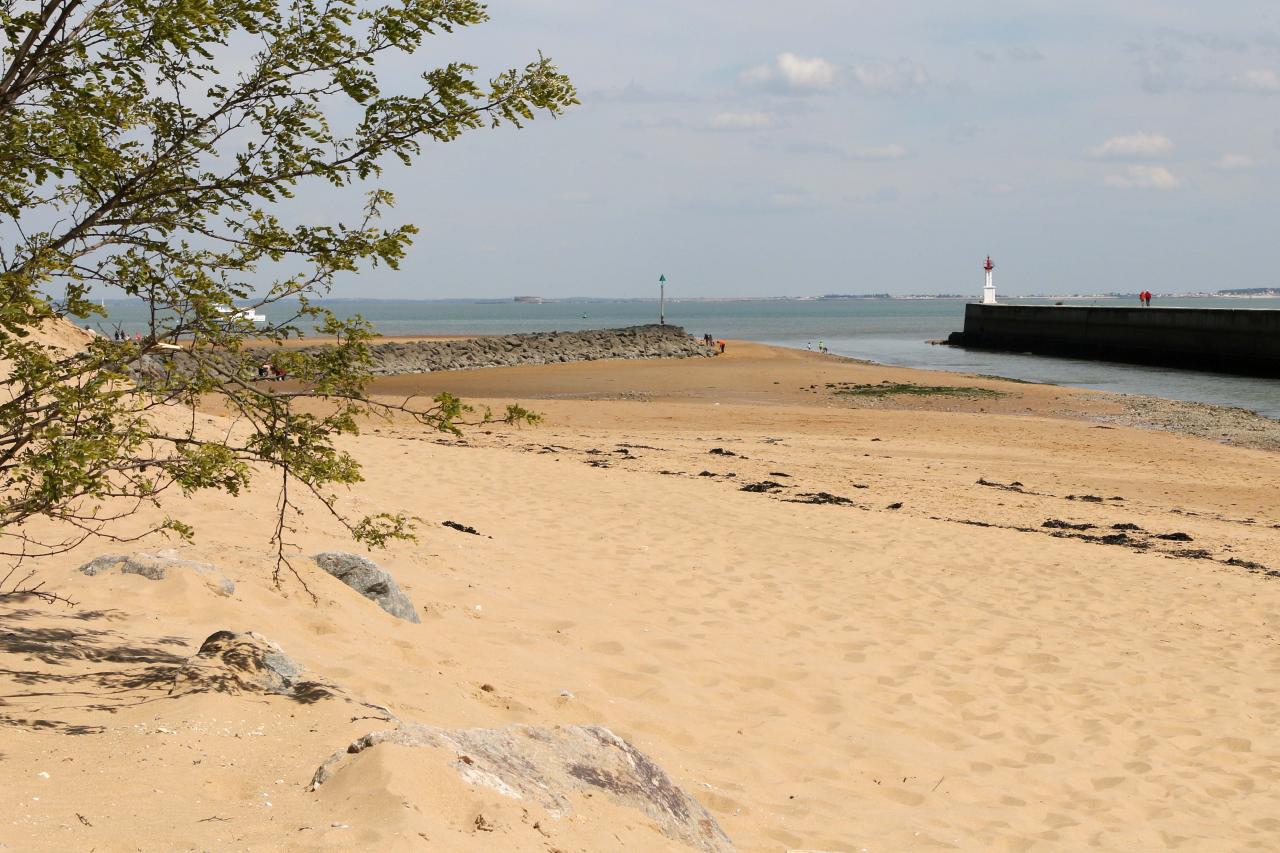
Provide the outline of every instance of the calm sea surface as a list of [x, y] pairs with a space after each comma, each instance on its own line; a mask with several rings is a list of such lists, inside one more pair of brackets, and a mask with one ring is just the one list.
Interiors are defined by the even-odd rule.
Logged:
[[[926, 343], [963, 328], [964, 300], [859, 299], [855, 300], [779, 300], [667, 303], [666, 322], [686, 327], [687, 332], [797, 347], [825, 345], [831, 352], [891, 365], [999, 375], [1018, 379], [1243, 407], [1280, 419], [1280, 381], [1058, 358], [972, 351]], [[429, 334], [490, 334], [617, 327], [657, 321], [657, 303], [603, 302], [525, 304], [513, 303], [446, 303], [419, 301], [335, 300], [324, 303], [341, 316], [361, 314], [386, 335]], [[1280, 309], [1280, 299], [1186, 299], [1156, 299], [1157, 306]], [[129, 332], [142, 328], [143, 314], [137, 303], [107, 301], [112, 322], [122, 322]], [[1118, 300], [1069, 300], [1068, 305], [1126, 305]], [[1007, 299], [1013, 304], [1048, 304], [1051, 300]], [[99, 325], [109, 332], [111, 325], [99, 319]]]

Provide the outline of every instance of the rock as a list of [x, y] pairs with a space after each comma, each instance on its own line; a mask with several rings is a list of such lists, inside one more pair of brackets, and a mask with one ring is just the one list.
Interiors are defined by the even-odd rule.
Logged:
[[[617, 358], [670, 358], [711, 357], [714, 353], [678, 326], [648, 325], [614, 330], [585, 330], [577, 332], [520, 334], [497, 337], [480, 337], [454, 341], [371, 344], [371, 372], [377, 376], [432, 372], [436, 370], [463, 369]], [[253, 349], [245, 352], [245, 364], [256, 365], [270, 351]], [[180, 364], [188, 357], [180, 353], [169, 359]], [[236, 367], [228, 362], [227, 368], [235, 373]]]
[[187, 660], [175, 675], [169, 695], [183, 695], [200, 692], [245, 693], [261, 693], [282, 695], [308, 702], [333, 695], [334, 690], [327, 685], [300, 679], [304, 669], [287, 656], [277, 644], [255, 632], [239, 633], [221, 629], [205, 639], [196, 655]]
[[173, 571], [190, 571], [199, 576], [208, 586], [221, 595], [230, 596], [235, 592], [234, 583], [211, 564], [180, 558], [175, 550], [169, 549], [151, 553], [141, 552], [130, 555], [102, 555], [81, 566], [79, 570], [90, 577], [114, 571], [123, 574], [136, 574], [154, 581], [164, 580]]
[[498, 729], [445, 729], [413, 723], [401, 723], [397, 728], [372, 732], [331, 755], [313, 774], [312, 791], [343, 770], [350, 757], [382, 744], [442, 750], [464, 781], [474, 786], [488, 788], [513, 799], [535, 801], [557, 818], [573, 814], [570, 793], [604, 794], [616, 804], [638, 810], [650, 818], [664, 835], [706, 853], [732, 851], [732, 843], [711, 815], [700, 804], [681, 789], [651, 759], [606, 728], [597, 726], [572, 726], [545, 728], [519, 725]]
[[321, 568], [376, 603], [385, 611], [398, 618], [415, 623], [421, 622], [416, 609], [392, 576], [374, 563], [360, 556], [341, 552], [329, 552], [316, 555], [314, 559]]
[[[1095, 525], [1087, 523], [1073, 523], [1063, 520], [1050, 518], [1042, 523], [1042, 528], [1078, 530], [1090, 530], [1095, 529]], [[1135, 528], [1127, 528], [1113, 527], [1113, 529], [1137, 529]]]

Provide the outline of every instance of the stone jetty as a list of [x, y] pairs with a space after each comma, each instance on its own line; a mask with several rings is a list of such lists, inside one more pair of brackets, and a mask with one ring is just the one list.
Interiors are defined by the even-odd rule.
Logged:
[[[447, 340], [371, 341], [370, 346], [372, 376], [386, 376], [493, 367], [507, 367], [609, 359], [643, 359], [711, 357], [715, 350], [689, 335], [679, 326], [653, 324], [621, 328], [560, 332], [544, 332]], [[135, 381], [143, 382], [183, 370], [190, 356], [181, 350], [145, 355], [128, 368]], [[257, 366], [283, 351], [277, 346], [247, 347], [237, 358], [223, 353], [219, 358], [223, 369], [251, 378]], [[320, 343], [291, 350], [305, 352], [321, 350], [326, 344]]]
[[[613, 329], [587, 330], [572, 332], [547, 332], [479, 337], [455, 340], [432, 340], [380, 343], [375, 340], [370, 346], [374, 375], [383, 376], [490, 367], [505, 367], [607, 359], [640, 359], [706, 357], [713, 354], [712, 350], [677, 326], [655, 324]], [[261, 349], [251, 351], [266, 356], [271, 350]]]

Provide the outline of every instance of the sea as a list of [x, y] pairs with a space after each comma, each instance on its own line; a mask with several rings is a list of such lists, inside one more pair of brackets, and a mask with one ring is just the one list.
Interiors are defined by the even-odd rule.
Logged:
[[[1280, 419], [1280, 380], [1052, 357], [980, 351], [930, 344], [962, 329], [965, 300], [940, 298], [858, 298], [838, 299], [668, 300], [665, 305], [665, 322], [684, 327], [690, 334], [747, 340], [802, 349], [825, 346], [829, 352], [889, 365], [1000, 376], [1027, 381], [1162, 397], [1243, 408]], [[384, 335], [475, 335], [610, 328], [657, 322], [659, 309], [657, 301], [484, 302], [407, 300], [334, 300], [320, 302], [340, 316], [361, 315]], [[1280, 298], [1156, 298], [1157, 306], [1280, 310]], [[108, 320], [93, 317], [93, 323], [107, 333], [118, 322], [129, 333], [143, 330], [146, 316], [140, 303], [107, 300]], [[1070, 300], [1001, 298], [1010, 304], [1128, 305], [1118, 299]], [[283, 319], [288, 307], [266, 308], [268, 320]]]

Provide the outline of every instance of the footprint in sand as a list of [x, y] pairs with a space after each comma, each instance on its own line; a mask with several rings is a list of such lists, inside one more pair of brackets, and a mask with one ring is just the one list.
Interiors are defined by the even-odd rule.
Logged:
[[881, 795], [890, 800], [904, 805], [913, 806], [917, 806], [924, 802], [925, 798], [923, 795], [914, 792], [899, 788], [881, 786], [877, 790]]
[[1094, 790], [1099, 791], [1109, 789], [1117, 786], [1125, 782], [1127, 777], [1099, 777], [1091, 780]]

